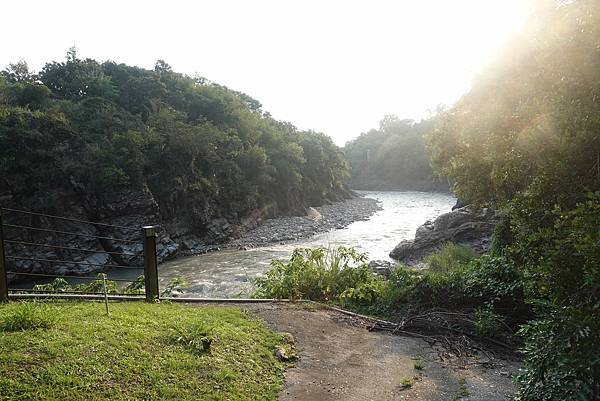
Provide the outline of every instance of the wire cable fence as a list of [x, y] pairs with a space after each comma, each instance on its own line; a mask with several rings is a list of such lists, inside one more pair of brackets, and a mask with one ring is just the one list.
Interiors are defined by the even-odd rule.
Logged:
[[[98, 295], [117, 294], [131, 296], [153, 301], [159, 298], [156, 243], [156, 226], [130, 227], [90, 221], [73, 218], [2, 207], [0, 211], [0, 301], [7, 301], [12, 296], [26, 294], [30, 296], [48, 296], [55, 293], [87, 296], [96, 299]], [[109, 276], [120, 270], [140, 272], [134, 279]], [[9, 288], [9, 277], [16, 283], [22, 283], [24, 279], [33, 284], [32, 288]], [[76, 230], [55, 226], [60, 223], [67, 225], [84, 225], [92, 227], [95, 233], [89, 230]], [[88, 274], [84, 275], [76, 273], [77, 267], [85, 267]], [[62, 244], [69, 239], [75, 241], [75, 246]], [[91, 249], [90, 243], [96, 243], [97, 249]], [[92, 260], [86, 259], [85, 254], [91, 254]], [[117, 234], [123, 234], [128, 238], [120, 238]], [[29, 219], [30, 223], [21, 223], [25, 219]], [[123, 247], [134, 248], [125, 251]], [[105, 233], [110, 230], [113, 234], [109, 235]], [[10, 223], [5, 222], [9, 217]]]

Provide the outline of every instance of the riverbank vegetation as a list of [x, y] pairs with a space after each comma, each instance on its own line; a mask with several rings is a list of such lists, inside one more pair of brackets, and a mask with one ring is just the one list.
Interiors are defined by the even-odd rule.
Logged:
[[111, 210], [107, 205], [123, 197], [133, 204], [141, 203], [145, 209], [137, 212], [146, 213], [158, 204], [161, 217], [168, 222], [175, 221], [198, 234], [205, 234], [212, 220], [222, 217], [234, 224], [255, 211], [267, 211], [274, 215], [302, 212], [308, 207], [343, 198], [348, 195], [345, 185], [349, 172], [343, 156], [327, 135], [310, 131], [300, 131], [290, 124], [271, 117], [256, 99], [200, 77], [191, 77], [175, 72], [163, 61], [158, 61], [152, 71], [119, 63], [80, 58], [72, 48], [65, 61], [47, 63], [39, 73], [30, 72], [25, 61], [9, 65], [0, 75], [0, 194], [7, 204], [60, 215], [69, 214], [75, 205], [88, 213], [87, 220], [103, 217], [94, 215], [103, 207], [104, 213], [120, 215], [131, 211]]
[[408, 119], [401, 119], [396, 116], [390, 115], [383, 118], [378, 129], [373, 129], [346, 143], [343, 149], [344, 154], [351, 167], [351, 175], [350, 186], [355, 189], [370, 190], [405, 190], [448, 191], [447, 181], [436, 176], [431, 168], [426, 146], [425, 136], [434, 128], [437, 118], [435, 117], [418, 122]]
[[599, 399], [600, 395], [600, 249], [600, 133], [600, 5], [597, 1], [578, 0], [569, 2], [541, 1], [522, 35], [516, 38], [475, 83], [472, 90], [444, 115], [439, 126], [430, 137], [429, 143], [435, 168], [449, 178], [454, 192], [463, 199], [482, 205], [490, 205], [502, 211], [506, 219], [496, 234], [496, 252], [515, 265], [523, 278], [526, 300], [534, 309], [536, 318], [521, 329], [525, 344], [525, 372], [520, 378], [519, 400]]
[[254, 400], [258, 394], [263, 400], [275, 400], [283, 383], [284, 366], [275, 356], [276, 348], [285, 344], [286, 339], [267, 330], [260, 321], [234, 308], [216, 308], [194, 307], [170, 304], [110, 303], [110, 315], [105, 315], [103, 305], [96, 303], [48, 302], [15, 303], [0, 305], [0, 393], [2, 398], [14, 400], [102, 400], [110, 399], [153, 400]]
[[525, 302], [525, 284], [521, 273], [513, 263], [505, 257], [497, 255], [475, 256], [470, 249], [452, 244], [447, 244], [427, 259], [428, 268], [419, 270], [400, 265], [395, 267], [387, 279], [372, 273], [367, 264], [367, 255], [345, 247], [335, 248], [297, 249], [289, 262], [273, 261], [273, 268], [263, 277], [256, 280], [257, 296], [278, 298], [305, 299], [335, 304], [355, 311], [397, 321], [407, 320], [424, 313], [443, 310], [461, 313], [474, 336], [504, 336], [505, 341], [514, 341], [514, 335], [519, 325], [531, 317], [531, 308]]

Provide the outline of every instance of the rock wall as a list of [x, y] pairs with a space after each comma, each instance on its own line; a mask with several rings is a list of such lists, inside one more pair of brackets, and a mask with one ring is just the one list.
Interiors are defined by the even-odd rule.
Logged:
[[[17, 256], [24, 259], [8, 259], [8, 270], [21, 273], [39, 273], [63, 275], [87, 275], [110, 270], [110, 265], [133, 266], [143, 266], [143, 247], [141, 227], [147, 225], [159, 225], [157, 247], [159, 262], [179, 255], [203, 253], [218, 249], [223, 244], [257, 228], [265, 218], [277, 215], [277, 205], [272, 205], [255, 210], [244, 216], [232, 215], [221, 216], [216, 213], [217, 208], [209, 205], [203, 208], [205, 215], [193, 220], [176, 211], [166, 211], [161, 209], [149, 187], [145, 187], [92, 196], [72, 182], [70, 187], [64, 190], [60, 198], [60, 204], [55, 214], [79, 220], [135, 228], [132, 230], [9, 212], [3, 212], [2, 216], [5, 224], [38, 227], [58, 231], [77, 233], [100, 237], [121, 239], [134, 242], [124, 242], [48, 232], [31, 231], [9, 228], [5, 228], [5, 238], [13, 241], [60, 246], [64, 248], [84, 249], [98, 252], [83, 252], [38, 246], [7, 244], [6, 256]], [[34, 205], [36, 199], [29, 199], [29, 204], [23, 204], [8, 193], [0, 196], [2, 206], [25, 210], [41, 210]], [[29, 277], [9, 273], [9, 281], [23, 280]], [[266, 234], [267, 243], [285, 239]], [[57, 261], [75, 261], [83, 264], [61, 263]], [[42, 259], [46, 261], [34, 261], [26, 259]], [[343, 198], [350, 194], [337, 194]], [[295, 226], [286, 231], [294, 231]], [[262, 241], [244, 241], [258, 243]]]

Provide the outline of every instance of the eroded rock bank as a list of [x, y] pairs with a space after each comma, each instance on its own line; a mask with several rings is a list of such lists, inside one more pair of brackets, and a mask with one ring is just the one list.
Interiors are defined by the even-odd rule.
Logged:
[[433, 221], [427, 221], [417, 229], [414, 239], [401, 241], [390, 253], [390, 257], [403, 263], [410, 265], [416, 264], [423, 258], [434, 252], [447, 242], [452, 242], [469, 247], [479, 253], [486, 252], [490, 247], [493, 230], [501, 219], [494, 210], [487, 208], [479, 208], [469, 205], [454, 209], [450, 212], [441, 215]]
[[[72, 275], [86, 275], [109, 270], [109, 265], [142, 266], [142, 249], [141, 226], [159, 224], [157, 248], [159, 261], [190, 254], [198, 254], [229, 247], [245, 248], [306, 238], [321, 232], [344, 227], [355, 221], [367, 219], [381, 207], [376, 200], [358, 197], [343, 200], [342, 196], [321, 206], [303, 209], [304, 216], [269, 218], [273, 213], [263, 210], [258, 210], [244, 217], [224, 216], [213, 218], [205, 226], [194, 229], [192, 222], [186, 222], [173, 218], [166, 218], [149, 190], [145, 188], [140, 191], [132, 191], [113, 194], [100, 202], [75, 196], [65, 196], [64, 210], [69, 210], [72, 218], [117, 226], [96, 225], [73, 221], [66, 221], [31, 215], [4, 214], [4, 222], [24, 226], [43, 227], [52, 230], [105, 237], [100, 239], [47, 232], [31, 232], [15, 230], [6, 233], [8, 238], [20, 242], [56, 245], [63, 249], [10, 244], [7, 254], [24, 258], [20, 260], [10, 259], [9, 272]], [[23, 280], [29, 277], [10, 273], [9, 281]], [[98, 252], [79, 252], [75, 249], [96, 250]], [[81, 264], [64, 263], [60, 261], [75, 261]], [[111, 240], [107, 238], [121, 239], [126, 241]], [[30, 259], [41, 259], [44, 261], [34, 261]]]

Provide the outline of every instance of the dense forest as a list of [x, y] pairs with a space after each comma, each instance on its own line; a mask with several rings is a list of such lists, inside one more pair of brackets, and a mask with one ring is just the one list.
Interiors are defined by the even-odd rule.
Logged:
[[600, 3], [595, 0], [578, 0], [568, 2], [540, 1], [524, 32], [513, 40], [475, 83], [471, 91], [444, 115], [440, 125], [429, 139], [433, 162], [437, 170], [448, 177], [457, 196], [478, 204], [494, 206], [504, 213], [505, 223], [496, 232], [496, 251], [518, 267], [524, 280], [526, 301], [534, 308], [536, 319], [521, 329], [525, 342], [525, 372], [519, 379], [522, 388], [518, 400], [591, 400], [600, 397], [600, 66]]
[[351, 167], [351, 177], [350, 186], [355, 189], [384, 190], [418, 190], [431, 191], [448, 190], [446, 179], [441, 179], [435, 175], [430, 165], [430, 160], [426, 148], [425, 137], [434, 127], [437, 120], [435, 117], [418, 122], [408, 119], [401, 119], [392, 115], [388, 115], [381, 120], [379, 129], [373, 129], [348, 142], [343, 149], [345, 155]]
[[167, 222], [178, 221], [202, 235], [212, 219], [223, 218], [234, 224], [248, 214], [277, 215], [305, 212], [305, 207], [348, 197], [345, 183], [349, 175], [347, 165], [341, 153], [328, 136], [310, 131], [300, 131], [290, 124], [272, 118], [254, 98], [199, 77], [194, 78], [174, 72], [164, 61], [158, 61], [153, 71], [108, 61], [101, 63], [91, 59], [81, 59], [72, 48], [65, 61], [47, 63], [39, 73], [30, 72], [25, 61], [10, 65], [0, 74], [0, 196], [3, 204], [69, 216], [75, 203], [88, 219], [103, 218], [95, 205], [104, 205], [117, 194], [143, 194], [158, 205], [161, 219]]

